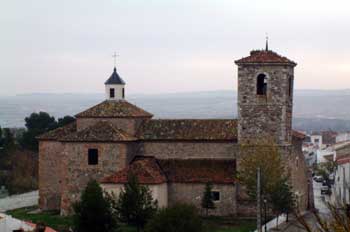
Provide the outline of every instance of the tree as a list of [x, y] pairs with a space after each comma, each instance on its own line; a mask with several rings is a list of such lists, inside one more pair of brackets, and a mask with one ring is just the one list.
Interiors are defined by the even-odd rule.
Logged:
[[4, 130], [3, 128], [3, 147], [5, 151], [8, 151], [14, 149], [15, 145], [15, 139], [10, 129], [9, 128], [5, 128]]
[[200, 232], [204, 231], [203, 223], [197, 212], [197, 209], [193, 205], [183, 204], [175, 204], [174, 206], [162, 209], [156, 214], [154, 218], [150, 220], [145, 229], [146, 232]]
[[157, 201], [153, 200], [153, 198], [150, 190], [147, 186], [143, 186], [139, 184], [136, 176], [131, 173], [128, 176], [128, 182], [124, 186], [124, 188], [119, 195], [118, 200], [116, 204], [116, 210], [119, 220], [126, 223], [130, 225], [136, 226], [138, 231], [144, 227], [148, 220], [153, 217], [157, 210]]
[[44, 112], [40, 112], [38, 113], [33, 113], [28, 117], [25, 118], [25, 125], [27, 129], [22, 136], [21, 140], [20, 142], [23, 147], [31, 150], [36, 151], [38, 150], [38, 142], [36, 138], [36, 136], [53, 129], [57, 127], [57, 124], [54, 117], [50, 116], [48, 113]]
[[75, 121], [75, 118], [71, 116], [67, 116], [69, 115], [62, 117], [64, 118], [59, 118], [57, 123], [57, 127], [61, 127], [66, 125]]
[[113, 216], [111, 206], [109, 202], [105, 197], [101, 188], [96, 181], [93, 180], [88, 183], [86, 187], [82, 193], [80, 201], [75, 203], [73, 206], [74, 211], [73, 220], [74, 228], [75, 232], [97, 232], [95, 231], [104, 232], [108, 232], [116, 230], [116, 221]]
[[208, 210], [210, 209], [214, 209], [215, 207], [214, 202], [212, 196], [212, 184], [209, 182], [207, 182], [205, 188], [203, 195], [202, 201], [201, 203], [202, 209], [203, 207], [206, 211], [206, 216], [208, 216]]
[[286, 213], [287, 215], [293, 210], [295, 205], [294, 198], [291, 187], [288, 183], [288, 182], [287, 178], [285, 178], [280, 180], [280, 182], [276, 184], [275, 189], [272, 193], [271, 196], [272, 205], [272, 209], [275, 214], [277, 218], [277, 229], [278, 227], [278, 219], [280, 214], [282, 213]]
[[256, 171], [259, 166], [261, 173], [261, 194], [266, 198], [271, 198], [271, 194], [275, 191], [277, 185], [283, 180], [287, 180], [287, 174], [283, 164], [282, 158], [278, 147], [272, 143], [266, 142], [264, 143], [260, 143], [245, 145], [241, 145], [240, 152], [240, 158], [239, 162], [238, 167], [237, 177], [240, 182], [246, 188], [246, 192], [251, 199], [254, 200], [256, 199], [256, 188], [257, 184]]

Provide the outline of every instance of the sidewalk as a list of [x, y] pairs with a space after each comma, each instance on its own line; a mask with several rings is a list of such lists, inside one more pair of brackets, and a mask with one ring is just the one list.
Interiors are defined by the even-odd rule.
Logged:
[[34, 192], [30, 192], [22, 194], [14, 195], [4, 198], [0, 199], [0, 212], [5, 212], [5, 211], [19, 208], [37, 205], [39, 196], [38, 195], [38, 191], [32, 191]]

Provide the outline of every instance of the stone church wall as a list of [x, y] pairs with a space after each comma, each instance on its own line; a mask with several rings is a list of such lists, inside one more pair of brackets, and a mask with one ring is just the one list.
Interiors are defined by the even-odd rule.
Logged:
[[41, 209], [46, 210], [56, 210], [60, 209], [61, 191], [60, 186], [61, 182], [62, 162], [62, 152], [63, 146], [60, 142], [54, 141], [40, 141], [39, 144], [39, 191], [39, 205]]
[[[81, 191], [84, 189], [89, 180], [94, 179], [98, 181], [102, 178], [122, 169], [128, 164], [129, 157], [132, 152], [131, 146], [126, 143], [65, 143], [63, 152], [64, 156], [62, 161], [64, 169], [63, 173], [62, 184], [61, 214], [66, 215], [70, 213], [71, 209], [71, 204], [79, 199]], [[94, 148], [98, 149], [98, 165], [88, 165], [88, 148]]]
[[153, 156], [159, 159], [191, 159], [195, 158], [206, 159], [210, 158], [221, 159], [235, 159], [238, 151], [238, 145], [233, 142], [170, 142], [164, 141], [157, 142], [147, 141], [140, 144], [140, 148], [139, 155], [149, 156]]
[[[170, 183], [168, 187], [168, 196], [169, 206], [170, 206], [178, 202], [193, 204], [200, 210], [201, 214], [205, 215], [205, 210], [201, 206], [201, 202], [205, 188], [205, 184], [197, 183]], [[213, 191], [220, 191], [220, 201], [215, 202], [216, 209], [209, 210], [209, 214], [218, 216], [222, 215], [226, 216], [231, 215], [236, 215], [237, 212], [236, 207], [237, 207], [236, 200], [236, 189], [234, 185], [223, 185], [213, 184]]]

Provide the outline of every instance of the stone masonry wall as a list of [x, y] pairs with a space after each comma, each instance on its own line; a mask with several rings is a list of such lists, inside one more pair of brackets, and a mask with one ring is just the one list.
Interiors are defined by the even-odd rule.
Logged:
[[[205, 188], [205, 184], [177, 183], [171, 183], [168, 187], [168, 201], [169, 207], [175, 203], [179, 202], [193, 204], [200, 210], [201, 214], [205, 214], [205, 210], [201, 208], [201, 201]], [[236, 205], [236, 190], [234, 185], [223, 185], [213, 184], [213, 191], [220, 191], [220, 201], [216, 202], [215, 203], [216, 208], [212, 210], [208, 210], [210, 215], [224, 216], [235, 215], [237, 214]]]
[[[102, 178], [122, 169], [127, 165], [133, 152], [132, 148], [135, 147], [131, 144], [123, 143], [65, 143], [64, 148], [64, 157], [63, 162], [64, 168], [63, 175], [61, 207], [61, 214], [66, 215], [70, 213], [72, 203], [78, 200], [82, 191], [85, 187], [89, 180], [94, 179], [98, 181]], [[98, 149], [98, 165], [88, 165], [88, 148], [94, 148]]]
[[[238, 132], [238, 140], [242, 143], [247, 143], [252, 139], [268, 137], [274, 139], [277, 144], [291, 144], [291, 120], [292, 116], [293, 92], [289, 93], [289, 79], [291, 78], [293, 84], [293, 78], [294, 74], [293, 67], [277, 65], [244, 65], [238, 67], [238, 117], [239, 121]], [[257, 95], [257, 75], [264, 73], [267, 77], [267, 91], [266, 95]]]
[[238, 147], [236, 143], [230, 142], [148, 142], [148, 141], [141, 144], [140, 145], [139, 155], [149, 156], [153, 156], [160, 159], [186, 159], [201, 158], [230, 159], [234, 159], [238, 151]]
[[61, 191], [60, 187], [61, 181], [61, 162], [63, 145], [59, 142], [53, 141], [40, 141], [39, 144], [39, 203], [39, 207], [43, 210], [60, 210]]

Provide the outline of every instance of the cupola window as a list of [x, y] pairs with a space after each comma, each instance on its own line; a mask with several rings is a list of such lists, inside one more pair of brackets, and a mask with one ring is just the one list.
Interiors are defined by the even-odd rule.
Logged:
[[110, 98], [115, 98], [115, 89], [114, 88], [110, 88]]
[[265, 74], [259, 74], [257, 78], [257, 95], [266, 95], [267, 89], [267, 78]]

